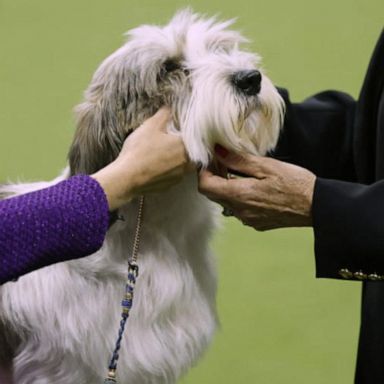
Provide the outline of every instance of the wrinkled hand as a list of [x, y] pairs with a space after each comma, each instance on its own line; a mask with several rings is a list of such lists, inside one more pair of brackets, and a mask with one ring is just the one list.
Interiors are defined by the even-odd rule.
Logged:
[[[270, 158], [258, 157], [247, 154], [238, 154], [230, 153], [222, 147], [217, 147], [216, 153], [219, 166], [214, 170], [205, 170], [200, 172], [199, 179], [199, 190], [209, 198], [230, 209], [237, 218], [247, 225], [261, 231], [284, 227], [310, 226], [312, 224], [311, 211], [314, 187], [316, 176], [309, 171], [300, 167]], [[248, 177], [231, 176], [228, 180], [226, 176], [227, 169], [230, 176], [234, 173]]]
[[165, 131], [170, 118], [170, 113], [168, 109], [162, 107], [156, 114], [147, 120], [138, 128], [128, 136], [117, 159], [103, 169], [92, 175], [101, 185], [106, 193], [109, 205], [111, 211], [123, 205], [133, 198], [139, 195], [161, 191], [179, 182], [187, 172], [191, 172], [195, 167], [190, 162], [182, 140], [180, 136]]

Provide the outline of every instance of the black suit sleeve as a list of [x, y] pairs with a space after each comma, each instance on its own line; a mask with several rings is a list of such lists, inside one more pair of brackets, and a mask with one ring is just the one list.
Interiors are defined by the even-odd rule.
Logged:
[[346, 94], [333, 91], [323, 92], [297, 104], [291, 103], [286, 90], [279, 90], [286, 103], [287, 111], [284, 129], [273, 157], [297, 164], [313, 171], [317, 176], [313, 200], [313, 222], [315, 241], [316, 277], [380, 280], [384, 275], [384, 181], [369, 186], [354, 182], [356, 178], [353, 160], [353, 149], [352, 140], [356, 102]]
[[349, 279], [372, 280], [381, 279], [384, 274], [384, 181], [377, 182], [369, 186], [361, 184], [327, 179], [317, 178], [315, 186], [313, 205], [313, 223], [315, 239], [316, 273], [317, 277], [345, 278]]
[[355, 180], [355, 172], [352, 153], [352, 135], [356, 103], [350, 96], [342, 92], [330, 91], [323, 92], [313, 96], [301, 103], [291, 103], [287, 91], [283, 89], [278, 89], [285, 102], [286, 108], [284, 127], [277, 146], [272, 156], [278, 159], [302, 166], [314, 172], [317, 176], [345, 180]]

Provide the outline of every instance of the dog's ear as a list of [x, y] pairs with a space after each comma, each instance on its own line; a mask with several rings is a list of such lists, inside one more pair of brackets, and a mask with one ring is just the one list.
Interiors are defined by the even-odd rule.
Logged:
[[75, 111], [77, 118], [77, 128], [73, 142], [68, 155], [71, 175], [82, 173], [86, 174], [90, 174], [100, 169], [115, 159], [120, 151], [125, 136], [120, 126], [116, 112], [100, 102], [92, 102], [86, 101], [78, 106]]
[[134, 54], [130, 54], [132, 50], [127, 44], [117, 51], [105, 60], [94, 74], [90, 85], [85, 93], [85, 101], [76, 108], [77, 128], [73, 142], [68, 155], [71, 175], [82, 173], [89, 174], [95, 172], [109, 163], [117, 157], [127, 135], [130, 130], [140, 125], [143, 121], [154, 113], [163, 103], [163, 92], [158, 92], [158, 74], [160, 65], [156, 62], [149, 68], [137, 63], [141, 63]]
[[98, 170], [111, 162], [117, 157], [127, 135], [130, 127], [136, 123], [134, 116], [138, 94], [135, 75], [130, 68], [130, 63], [126, 46], [106, 59], [100, 66], [93, 76], [91, 83], [85, 93], [85, 101], [76, 107], [75, 112], [77, 123], [76, 133], [68, 155], [71, 175], [82, 173], [89, 174]]

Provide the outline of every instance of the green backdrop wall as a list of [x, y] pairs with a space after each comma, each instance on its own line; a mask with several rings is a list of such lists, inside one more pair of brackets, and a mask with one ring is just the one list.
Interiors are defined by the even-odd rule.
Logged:
[[[357, 97], [372, 49], [383, 25], [384, 5], [383, 0], [289, 0], [231, 1], [125, 0], [104, 1], [98, 0], [0, 0], [0, 181], [11, 179], [37, 180], [53, 178], [66, 163], [66, 154], [73, 132], [72, 108], [81, 100], [82, 93], [99, 62], [121, 44], [123, 32], [142, 23], [165, 23], [177, 9], [190, 5], [194, 10], [211, 15], [218, 13], [224, 18], [238, 17], [236, 27], [252, 40], [251, 47], [264, 57], [264, 64], [275, 83], [288, 88], [293, 99], [298, 101], [318, 91], [331, 88], [343, 90]], [[314, 276], [313, 240], [311, 230], [281, 230], [261, 234], [242, 226], [233, 219], [226, 219], [214, 242], [219, 264], [220, 280], [218, 303], [221, 320], [221, 327], [211, 348], [199, 364], [182, 380], [182, 384], [203, 383], [317, 384], [324, 383], [352, 383], [356, 352], [359, 318], [360, 284], [340, 281], [316, 280]]]

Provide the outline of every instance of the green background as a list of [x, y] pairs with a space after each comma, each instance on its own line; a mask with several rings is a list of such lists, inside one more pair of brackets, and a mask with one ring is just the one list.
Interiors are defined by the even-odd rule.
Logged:
[[[12, 179], [35, 180], [53, 178], [65, 164], [66, 153], [73, 134], [72, 107], [81, 100], [82, 93], [99, 62], [121, 44], [123, 32], [142, 23], [165, 23], [177, 9], [190, 5], [197, 11], [211, 15], [218, 13], [224, 18], [238, 17], [236, 27], [252, 40], [251, 47], [264, 57], [264, 64], [275, 83], [288, 88], [294, 101], [298, 101], [315, 92], [330, 88], [343, 90], [357, 97], [372, 50], [382, 27], [384, 18], [384, 0], [343, 0], [237, 1], [115, 0], [0, 0], [0, 180]], [[182, 380], [182, 384], [203, 383], [271, 384], [290, 383], [352, 383], [356, 353], [359, 319], [360, 283], [314, 279], [313, 237], [311, 230], [281, 230], [268, 233], [258, 233], [228, 218], [213, 244], [218, 255], [220, 278], [218, 302], [221, 321], [221, 327], [211, 348], [199, 364]]]

